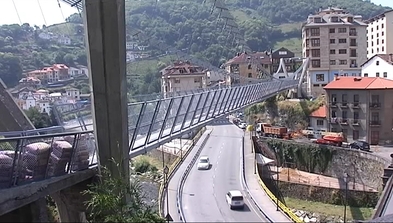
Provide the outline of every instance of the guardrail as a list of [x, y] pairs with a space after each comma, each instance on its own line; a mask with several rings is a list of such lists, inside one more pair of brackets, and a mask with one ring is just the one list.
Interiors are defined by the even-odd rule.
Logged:
[[[303, 221], [288, 208], [288, 207], [276, 198], [276, 197], [268, 188], [264, 183], [259, 174], [258, 162], [255, 162], [255, 167], [258, 173], [257, 175], [258, 177], [258, 181], [260, 185], [265, 192], [273, 202], [277, 202], [277, 199], [278, 201], [278, 205], [281, 210], [294, 222], [298, 223], [302, 223]], [[255, 148], [253, 148], [254, 154], [254, 159], [256, 159], [256, 157]], [[255, 147], [254, 146], [254, 142], [252, 142], [252, 147]]]
[[163, 210], [164, 204], [163, 206], [164, 201], [164, 197], [163, 195], [165, 191], [165, 183], [169, 184], [168, 183], [171, 179], [179, 167], [180, 166], [191, 151], [195, 145], [195, 142], [197, 142], [206, 130], [206, 127], [203, 127], [193, 138], [192, 140], [183, 145], [184, 146], [190, 145], [190, 147], [186, 150], [180, 158], [180, 156], [173, 162], [169, 168], [169, 170], [166, 182], [162, 181], [160, 185], [158, 199], [158, 207], [160, 216], [166, 217], [164, 215], [164, 208]]
[[204, 147], [210, 136], [211, 132], [211, 129], [207, 136], [202, 143], [199, 148], [195, 155], [187, 167], [181, 179], [178, 187], [176, 199], [177, 199], [177, 206], [180, 217], [180, 219], [182, 222], [186, 222], [186, 220], [183, 213], [182, 206], [182, 193], [185, 181], [187, 178], [191, 170], [195, 164], [198, 158]]
[[392, 194], [393, 186], [393, 175], [391, 176], [390, 176], [380, 197], [376, 206], [376, 209], [372, 218], [373, 219], [380, 217], [382, 217], [387, 204], [387, 201]]
[[[259, 205], [256, 201], [255, 199], [249, 191], [248, 186], [246, 182], [245, 175], [245, 159], [244, 154], [245, 146], [244, 137], [243, 135], [242, 142], [242, 166], [241, 164], [242, 172], [242, 182], [245, 187], [247, 194], [250, 196], [251, 200], [262, 214], [266, 217], [268, 221], [272, 223], [274, 222], [271, 218], [271, 217], [266, 214]], [[253, 150], [254, 152], [254, 149]]]
[[91, 166], [97, 164], [96, 148], [93, 131], [84, 131], [80, 132], [62, 133], [4, 138], [0, 139], [0, 189], [9, 188], [47, 179], [52, 177], [56, 177], [78, 171], [87, 169]]

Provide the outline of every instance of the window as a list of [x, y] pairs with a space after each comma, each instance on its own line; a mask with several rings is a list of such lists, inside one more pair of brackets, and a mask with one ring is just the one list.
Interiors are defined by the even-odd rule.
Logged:
[[378, 103], [379, 101], [379, 95], [372, 95], [372, 103]]
[[335, 33], [335, 28], [330, 28], [329, 31], [329, 33]]
[[320, 60], [312, 60], [311, 63], [312, 63], [312, 67], [316, 68], [320, 67]]
[[382, 53], [384, 50], [384, 46], [382, 46]]
[[339, 20], [340, 19], [336, 16], [332, 16], [330, 19], [331, 22], [338, 22]]
[[357, 94], [356, 93], [353, 97], [354, 104], [355, 103], [359, 103], [359, 95]]
[[324, 120], [317, 120], [317, 125], [319, 126], [323, 126], [324, 124]]
[[330, 39], [330, 44], [335, 44], [335, 39]]
[[368, 77], [368, 73], [364, 73], [364, 77]]
[[347, 117], [347, 111], [342, 111], [342, 119], [347, 119], [348, 115]]
[[320, 50], [318, 49], [312, 49], [311, 52], [312, 57], [320, 57]]
[[379, 113], [377, 112], [372, 112], [372, 118], [371, 116], [372, 122], [378, 122], [379, 120]]
[[384, 24], [382, 22], [381, 27], [382, 28], [384, 28]]
[[347, 94], [343, 94], [342, 97], [342, 103], [347, 103]]
[[376, 61], [376, 65], [378, 66], [379, 65], [379, 61]]
[[250, 64], [248, 64], [248, 69], [252, 69], [252, 65]]
[[251, 78], [252, 78], [252, 73], [248, 73], [248, 77]]
[[279, 51], [279, 55], [287, 55], [287, 51]]
[[384, 32], [381, 32], [381, 36], [384, 36]]
[[322, 18], [320, 17], [315, 17], [314, 20], [315, 23], [321, 23], [322, 22]]
[[353, 22], [353, 17], [348, 17], [347, 20], [350, 24], [351, 23]]
[[346, 43], [348, 41], [345, 39], [339, 39], [339, 43]]
[[346, 65], [347, 64], [347, 60], [339, 60], [339, 64], [342, 65]]
[[347, 31], [347, 29], [345, 28], [338, 28], [338, 33], [346, 33]]
[[350, 39], [350, 46], [357, 46], [357, 44], [356, 39]]
[[336, 118], [337, 116], [337, 111], [336, 110], [332, 110], [332, 118]]
[[378, 72], [376, 72], [376, 77], [379, 77], [380, 75], [380, 73]]
[[353, 130], [353, 140], [358, 140], [359, 138], [359, 131], [357, 130]]
[[320, 39], [316, 38], [312, 38], [314, 39], [311, 39], [311, 46], [317, 47], [315, 46], [320, 46]]
[[339, 49], [339, 54], [347, 54], [347, 50], [345, 49]]
[[384, 44], [384, 39], [381, 40], [382, 44]]
[[335, 54], [335, 50], [333, 49], [331, 49], [330, 52], [330, 54]]
[[336, 65], [336, 60], [330, 60], [330, 65]]
[[353, 118], [354, 120], [358, 120], [359, 118], [359, 112], [354, 112], [353, 114]]
[[350, 57], [357, 57], [357, 53], [356, 49], [351, 49], [350, 52]]
[[324, 82], [324, 74], [316, 74], [316, 81], [319, 82]]
[[312, 28], [310, 29], [311, 33], [311, 36], [319, 36], [320, 34], [320, 29], [318, 28]]
[[386, 78], [387, 78], [387, 72], [383, 72], [383, 77]]

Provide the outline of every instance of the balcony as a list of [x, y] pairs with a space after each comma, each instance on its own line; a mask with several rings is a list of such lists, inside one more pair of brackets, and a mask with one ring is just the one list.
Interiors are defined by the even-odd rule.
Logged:
[[353, 102], [353, 104], [352, 108], [357, 109], [361, 108], [360, 107], [360, 103], [358, 102]]
[[357, 43], [355, 42], [351, 42], [350, 45], [352, 47], [356, 47], [357, 45]]
[[355, 126], [359, 126], [360, 125], [360, 121], [357, 119], [353, 119], [352, 121], [352, 125]]
[[348, 102], [342, 102], [340, 107], [344, 108], [348, 108]]
[[330, 107], [337, 107], [337, 102], [335, 101], [331, 102], [330, 103]]
[[350, 68], [357, 68], [359, 66], [356, 64], [350, 64]]
[[378, 120], [373, 120], [371, 121], [370, 122], [370, 126], [380, 126], [381, 124], [382, 123]]
[[357, 32], [355, 31], [350, 31], [349, 34], [349, 36], [357, 36]]
[[381, 103], [377, 102], [371, 102], [370, 104], [370, 108], [373, 109], [379, 109], [381, 107]]
[[352, 53], [351, 52], [350, 57], [357, 57], [359, 55], [356, 53]]
[[331, 119], [330, 117], [330, 123], [333, 124], [338, 124], [340, 120], [336, 117], [332, 117]]
[[342, 125], [348, 125], [348, 119], [347, 118], [343, 118], [341, 119], [340, 119], [339, 123]]

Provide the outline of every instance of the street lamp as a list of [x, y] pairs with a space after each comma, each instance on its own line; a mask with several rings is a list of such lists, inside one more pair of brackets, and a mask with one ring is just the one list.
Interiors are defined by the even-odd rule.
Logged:
[[344, 173], [344, 179], [343, 177], [345, 184], [345, 194], [344, 209], [344, 223], [346, 223], [347, 204], [347, 200], [348, 188], [348, 174], [346, 173]]
[[169, 223], [169, 195], [168, 180], [168, 176], [169, 170], [168, 166], [165, 166], [163, 170], [164, 176], [164, 183], [166, 190], [166, 204], [167, 216], [166, 214], [167, 218], [166, 219], [168, 223]]

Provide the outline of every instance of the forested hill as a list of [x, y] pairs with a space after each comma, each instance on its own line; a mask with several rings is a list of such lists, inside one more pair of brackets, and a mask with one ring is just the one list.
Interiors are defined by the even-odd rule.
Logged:
[[[189, 53], [194, 54], [211, 62], [215, 65], [219, 65], [229, 57], [233, 56], [238, 49], [234, 48], [227, 29], [217, 21], [219, 9], [212, 10], [214, 0], [160, 0], [156, 2], [156, 0], [126, 0], [128, 33], [131, 34], [133, 29], [140, 29], [179, 49], [188, 49]], [[351, 14], [361, 14], [365, 20], [389, 9], [371, 3], [360, 0], [299, 0], [295, 1], [287, 0], [226, 0], [225, 3], [231, 14], [235, 17], [249, 47], [255, 51], [262, 51], [281, 46], [287, 47], [299, 53], [301, 46], [299, 39], [301, 35], [301, 22], [305, 21], [308, 15], [316, 12], [320, 8], [326, 8], [330, 5], [347, 9]]]

